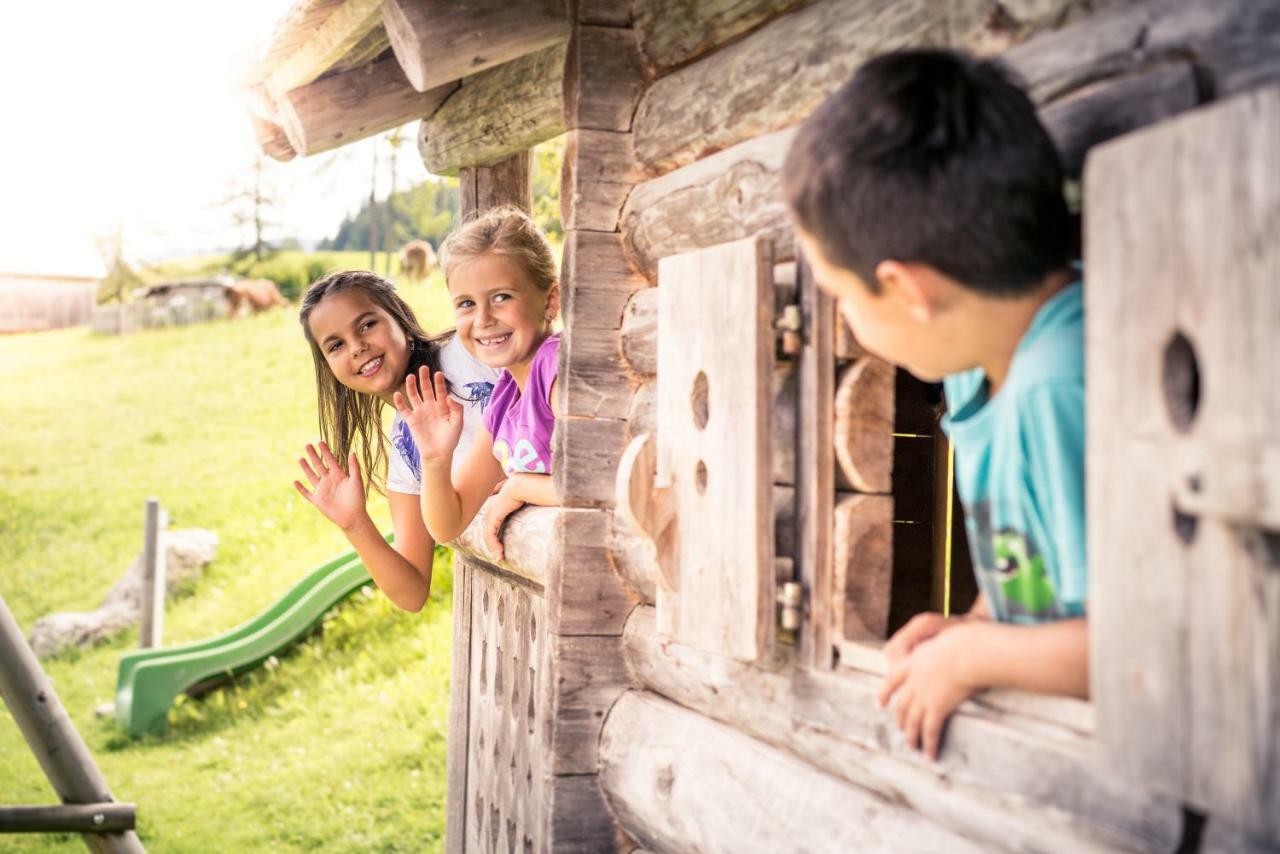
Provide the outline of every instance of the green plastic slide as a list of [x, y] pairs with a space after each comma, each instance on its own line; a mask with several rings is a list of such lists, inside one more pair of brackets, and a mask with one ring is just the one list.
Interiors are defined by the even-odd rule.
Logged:
[[321, 620], [326, 612], [372, 580], [355, 552], [349, 552], [314, 569], [279, 600], [251, 620], [223, 634], [207, 640], [174, 647], [134, 651], [124, 655], [119, 666], [115, 707], [116, 721], [134, 737], [147, 733], [159, 734], [165, 732], [168, 711], [177, 695], [201, 683], [228, 678], [256, 667], [302, 638]]

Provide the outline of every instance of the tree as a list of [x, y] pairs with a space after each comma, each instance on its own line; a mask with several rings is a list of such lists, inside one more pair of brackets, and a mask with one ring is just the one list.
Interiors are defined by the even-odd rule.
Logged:
[[239, 177], [233, 180], [227, 196], [218, 205], [231, 208], [232, 223], [243, 233], [247, 228], [252, 239], [234, 250], [231, 256], [233, 263], [252, 256], [255, 261], [261, 261], [273, 251], [266, 238], [267, 229], [275, 227], [275, 223], [267, 221], [267, 212], [276, 205], [274, 188], [266, 177], [266, 157], [258, 150], [252, 165]]

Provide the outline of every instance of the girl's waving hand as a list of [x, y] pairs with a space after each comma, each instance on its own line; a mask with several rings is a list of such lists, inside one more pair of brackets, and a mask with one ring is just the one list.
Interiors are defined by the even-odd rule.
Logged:
[[310, 491], [295, 479], [294, 486], [298, 492], [321, 511], [326, 518], [345, 531], [350, 529], [367, 516], [363, 482], [358, 461], [354, 452], [349, 457], [347, 471], [343, 471], [327, 445], [321, 441], [319, 451], [311, 444], [306, 444], [307, 458], [299, 458], [299, 464], [312, 487]]
[[432, 377], [428, 368], [423, 366], [416, 377], [410, 373], [406, 378], [404, 391], [394, 393], [393, 404], [407, 426], [424, 463], [429, 460], [445, 462], [447, 469], [462, 432], [463, 424], [463, 406], [449, 396], [444, 374], [437, 370]]

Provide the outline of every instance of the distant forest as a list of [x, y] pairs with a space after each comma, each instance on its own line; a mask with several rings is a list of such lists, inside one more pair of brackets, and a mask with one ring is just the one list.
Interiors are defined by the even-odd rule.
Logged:
[[[412, 239], [425, 239], [436, 249], [456, 224], [459, 208], [457, 180], [448, 178], [427, 181], [379, 200], [376, 207], [378, 219], [377, 251], [397, 251]], [[559, 243], [563, 238], [559, 209], [560, 169], [563, 157], [563, 136], [535, 148], [532, 177], [533, 217], [555, 243]], [[370, 250], [371, 205], [367, 200], [354, 217], [345, 217], [334, 237], [322, 241], [318, 250]]]

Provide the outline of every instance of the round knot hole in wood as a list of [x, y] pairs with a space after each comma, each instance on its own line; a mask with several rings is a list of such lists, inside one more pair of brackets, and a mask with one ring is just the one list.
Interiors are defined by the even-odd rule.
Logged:
[[1165, 345], [1162, 362], [1162, 383], [1166, 407], [1171, 423], [1179, 433], [1189, 433], [1195, 419], [1201, 399], [1201, 382], [1196, 351], [1189, 338], [1178, 330]]
[[709, 385], [705, 372], [699, 371], [694, 379], [691, 397], [691, 405], [695, 425], [699, 431], [704, 430], [709, 418]]

